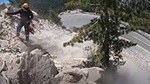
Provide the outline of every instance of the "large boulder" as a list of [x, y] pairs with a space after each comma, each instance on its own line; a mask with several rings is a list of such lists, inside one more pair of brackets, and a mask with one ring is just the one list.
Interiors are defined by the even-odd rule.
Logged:
[[31, 51], [31, 53], [24, 53], [24, 55], [18, 56], [14, 59], [12, 60], [11, 64], [7, 64], [9, 65], [8, 70], [9, 71], [4, 72], [5, 76], [13, 83], [11, 84], [52, 84], [53, 81], [52, 81], [54, 77], [58, 72], [56, 67], [55, 66], [53, 61], [48, 57], [45, 57], [41, 54], [44, 54], [38, 49], [34, 49], [36, 50]]
[[55, 77], [55, 84], [100, 84], [98, 80], [100, 80], [103, 72], [104, 72], [104, 70], [100, 68], [96, 67], [92, 67], [90, 68], [84, 68], [82, 69], [78, 68], [74, 68], [63, 71], [57, 75]]

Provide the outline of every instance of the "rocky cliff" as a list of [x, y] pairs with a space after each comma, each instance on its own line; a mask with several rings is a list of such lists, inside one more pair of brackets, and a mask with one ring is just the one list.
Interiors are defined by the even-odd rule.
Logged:
[[[81, 44], [77, 44], [73, 49], [73, 47], [69, 46], [65, 48], [63, 46], [63, 42], [68, 41], [75, 35], [75, 34], [76, 33], [65, 30], [51, 22], [47, 20], [40, 19], [36, 13], [34, 13], [35, 17], [33, 21], [36, 27], [34, 35], [30, 34], [30, 44], [27, 45], [24, 41], [19, 39], [20, 38], [15, 37], [16, 27], [19, 21], [19, 16], [17, 15], [9, 16], [5, 15], [6, 12], [11, 11], [11, 12], [15, 10], [12, 6], [7, 6], [1, 2], [0, 7], [0, 59], [0, 84], [96, 84], [95, 80], [96, 81], [100, 79], [98, 78], [101, 78], [101, 74], [104, 70], [96, 67], [79, 69], [82, 67], [77, 67], [75, 66], [82, 65], [82, 61], [85, 61], [87, 57], [88, 53], [84, 51], [84, 49], [87, 45], [88, 44], [89, 46], [93, 45], [92, 42], [85, 42], [82, 46]], [[24, 40], [24, 29], [23, 27], [21, 33], [20, 37]]]
[[[93, 44], [92, 41], [88, 41], [81, 44], [77, 42], [72, 48], [71, 46], [63, 47], [63, 43], [69, 41], [77, 33], [66, 30], [50, 21], [38, 18], [40, 17], [34, 12], [35, 17], [32, 24], [35, 24], [35, 35], [30, 34], [30, 40], [28, 45], [23, 41], [25, 37], [24, 34], [24, 28], [22, 28], [21, 35], [20, 34], [21, 40], [15, 36], [16, 30], [19, 20], [19, 16], [17, 15], [9, 16], [5, 15], [5, 12], [9, 11], [11, 12], [17, 9], [13, 8], [15, 7], [10, 6], [0, 3], [0, 84], [149, 84], [150, 80], [149, 73], [149, 64], [150, 62], [142, 58], [144, 54], [149, 56], [149, 52], [145, 51], [141, 50], [141, 47], [139, 46], [132, 47], [128, 49], [123, 50], [122, 54], [127, 62], [126, 62], [125, 66], [121, 67], [118, 71], [120, 74], [109, 71], [104, 71], [103, 69], [96, 67], [87, 68], [83, 65], [83, 61], [87, 61], [87, 57], [91, 55], [91, 49], [97, 46]], [[140, 51], [143, 51], [144, 53], [140, 53]], [[89, 49], [90, 51], [85, 51]]]

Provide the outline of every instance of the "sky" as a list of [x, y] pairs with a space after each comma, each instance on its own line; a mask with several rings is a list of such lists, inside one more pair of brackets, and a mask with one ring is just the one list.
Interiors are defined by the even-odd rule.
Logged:
[[3, 2], [7, 4], [8, 3], [10, 2], [7, 0], [0, 0], [0, 2]]

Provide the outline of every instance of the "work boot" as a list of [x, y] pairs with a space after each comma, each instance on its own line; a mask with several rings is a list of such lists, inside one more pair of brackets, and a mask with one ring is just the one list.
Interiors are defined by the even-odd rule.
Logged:
[[19, 36], [15, 36], [13, 37], [14, 41], [21, 40], [19, 39], [20, 37]]
[[27, 40], [24, 40], [24, 45], [25, 43], [28, 47], [29, 45], [29, 40], [25, 39]]
[[26, 37], [26, 41], [29, 41], [29, 35], [26, 35], [25, 39]]

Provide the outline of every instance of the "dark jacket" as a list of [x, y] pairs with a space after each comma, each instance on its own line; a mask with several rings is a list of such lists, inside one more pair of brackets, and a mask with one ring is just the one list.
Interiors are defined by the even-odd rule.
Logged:
[[27, 9], [21, 9], [23, 8], [19, 9], [18, 11], [10, 13], [6, 13], [6, 14], [11, 15], [20, 14], [21, 20], [26, 20], [31, 21], [34, 17], [32, 12], [29, 8]]

